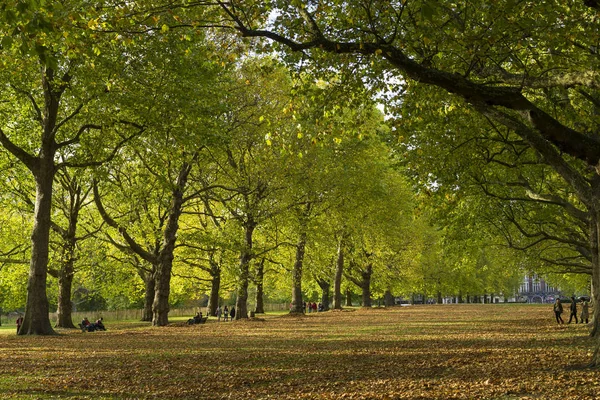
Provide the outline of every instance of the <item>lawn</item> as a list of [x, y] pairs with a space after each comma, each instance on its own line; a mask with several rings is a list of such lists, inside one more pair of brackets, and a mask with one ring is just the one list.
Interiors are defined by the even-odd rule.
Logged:
[[0, 399], [327, 399], [600, 399], [600, 371], [580, 368], [591, 358], [593, 344], [584, 325], [557, 326], [553, 320], [552, 305], [445, 305], [441, 306], [419, 306], [320, 313], [299, 317], [268, 315], [256, 320], [217, 323], [213, 320], [204, 325], [186, 326], [181, 321], [165, 328], [154, 328], [141, 323], [107, 323], [108, 332], [84, 333], [66, 330], [56, 337], [17, 337], [11, 328], [3, 326], [0, 332]]

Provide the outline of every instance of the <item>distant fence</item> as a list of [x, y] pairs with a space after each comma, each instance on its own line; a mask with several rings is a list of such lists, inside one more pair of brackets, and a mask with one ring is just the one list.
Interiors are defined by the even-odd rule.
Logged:
[[[129, 310], [97, 311], [80, 311], [72, 313], [72, 321], [76, 324], [86, 317], [91, 321], [93, 321], [102, 317], [105, 321], [142, 320], [143, 309], [131, 309]], [[202, 312], [205, 316], [207, 312], [207, 307], [190, 307], [188, 308], [172, 308], [169, 312], [169, 317], [190, 317], [194, 315], [198, 312]], [[282, 311], [288, 310], [289, 306], [287, 303], [273, 303], [264, 305], [265, 312]], [[2, 325], [14, 325], [18, 315], [17, 313], [10, 313], [7, 315], [0, 315], [0, 321]], [[50, 313], [50, 318], [52, 325], [55, 325], [57, 318], [57, 313]], [[249, 310], [254, 309], [254, 306], [249, 306]]]

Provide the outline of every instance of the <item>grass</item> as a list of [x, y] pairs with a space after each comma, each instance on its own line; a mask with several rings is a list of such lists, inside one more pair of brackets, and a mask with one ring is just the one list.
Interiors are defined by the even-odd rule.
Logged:
[[579, 368], [590, 359], [594, 344], [583, 325], [556, 326], [550, 305], [446, 305], [405, 307], [310, 314], [303, 317], [268, 315], [255, 320], [218, 323], [213, 320], [204, 325], [185, 326], [181, 319], [165, 329], [138, 322], [110, 323], [107, 332], [84, 333], [64, 330], [57, 337], [17, 337], [12, 326], [0, 329], [0, 399], [358, 399], [594, 399], [600, 397], [600, 371]]

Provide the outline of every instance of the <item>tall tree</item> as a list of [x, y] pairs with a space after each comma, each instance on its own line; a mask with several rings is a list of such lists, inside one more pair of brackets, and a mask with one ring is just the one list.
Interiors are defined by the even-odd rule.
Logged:
[[[127, 119], [109, 102], [98, 108], [100, 102], [110, 96], [106, 83], [115, 78], [111, 76], [118, 67], [116, 63], [122, 57], [112, 58], [108, 42], [91, 38], [88, 31], [77, 26], [80, 22], [88, 21], [79, 1], [69, 1], [62, 4], [12, 1], [0, 18], [0, 31], [4, 32], [2, 43], [2, 70], [0, 80], [9, 90], [3, 92], [1, 105], [0, 142], [6, 151], [21, 162], [30, 172], [35, 182], [36, 194], [31, 241], [31, 258], [26, 311], [20, 334], [52, 334], [48, 313], [48, 301], [46, 293], [53, 185], [57, 171], [68, 166], [80, 166], [98, 164], [130, 136], [143, 130], [141, 124]], [[97, 54], [107, 54], [103, 58]]]

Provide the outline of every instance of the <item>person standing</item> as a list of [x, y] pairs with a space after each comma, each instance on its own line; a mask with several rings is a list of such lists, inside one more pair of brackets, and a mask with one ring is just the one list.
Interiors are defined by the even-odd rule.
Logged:
[[16, 330], [17, 334], [18, 334], [21, 327], [23, 323], [23, 318], [20, 314], [16, 321]]
[[222, 310], [220, 306], [218, 306], [217, 309], [216, 313], [217, 315], [218, 322], [220, 322], [222, 313]]
[[556, 320], [558, 324], [564, 324], [564, 322], [561, 316], [561, 315], [563, 312], [563, 307], [559, 298], [557, 298], [554, 304], [553, 308], [555, 315]]
[[235, 312], [235, 308], [236, 307], [232, 306], [230, 312], [231, 322], [232, 320], [232, 323], [235, 318], [236, 310]]
[[577, 312], [577, 307], [576, 300], [574, 296], [571, 297], [570, 312], [570, 317], [568, 323], [569, 324], [570, 324], [574, 316], [575, 319], [575, 323], [577, 324], [578, 323]]
[[589, 303], [588, 301], [584, 301], [582, 305], [582, 310], [580, 318], [581, 323], [583, 324], [585, 320], [585, 324], [588, 324], [589, 322]]
[[229, 315], [229, 311], [228, 306], [225, 306], [223, 312], [224, 323], [225, 322], [229, 321], [228, 320]]

